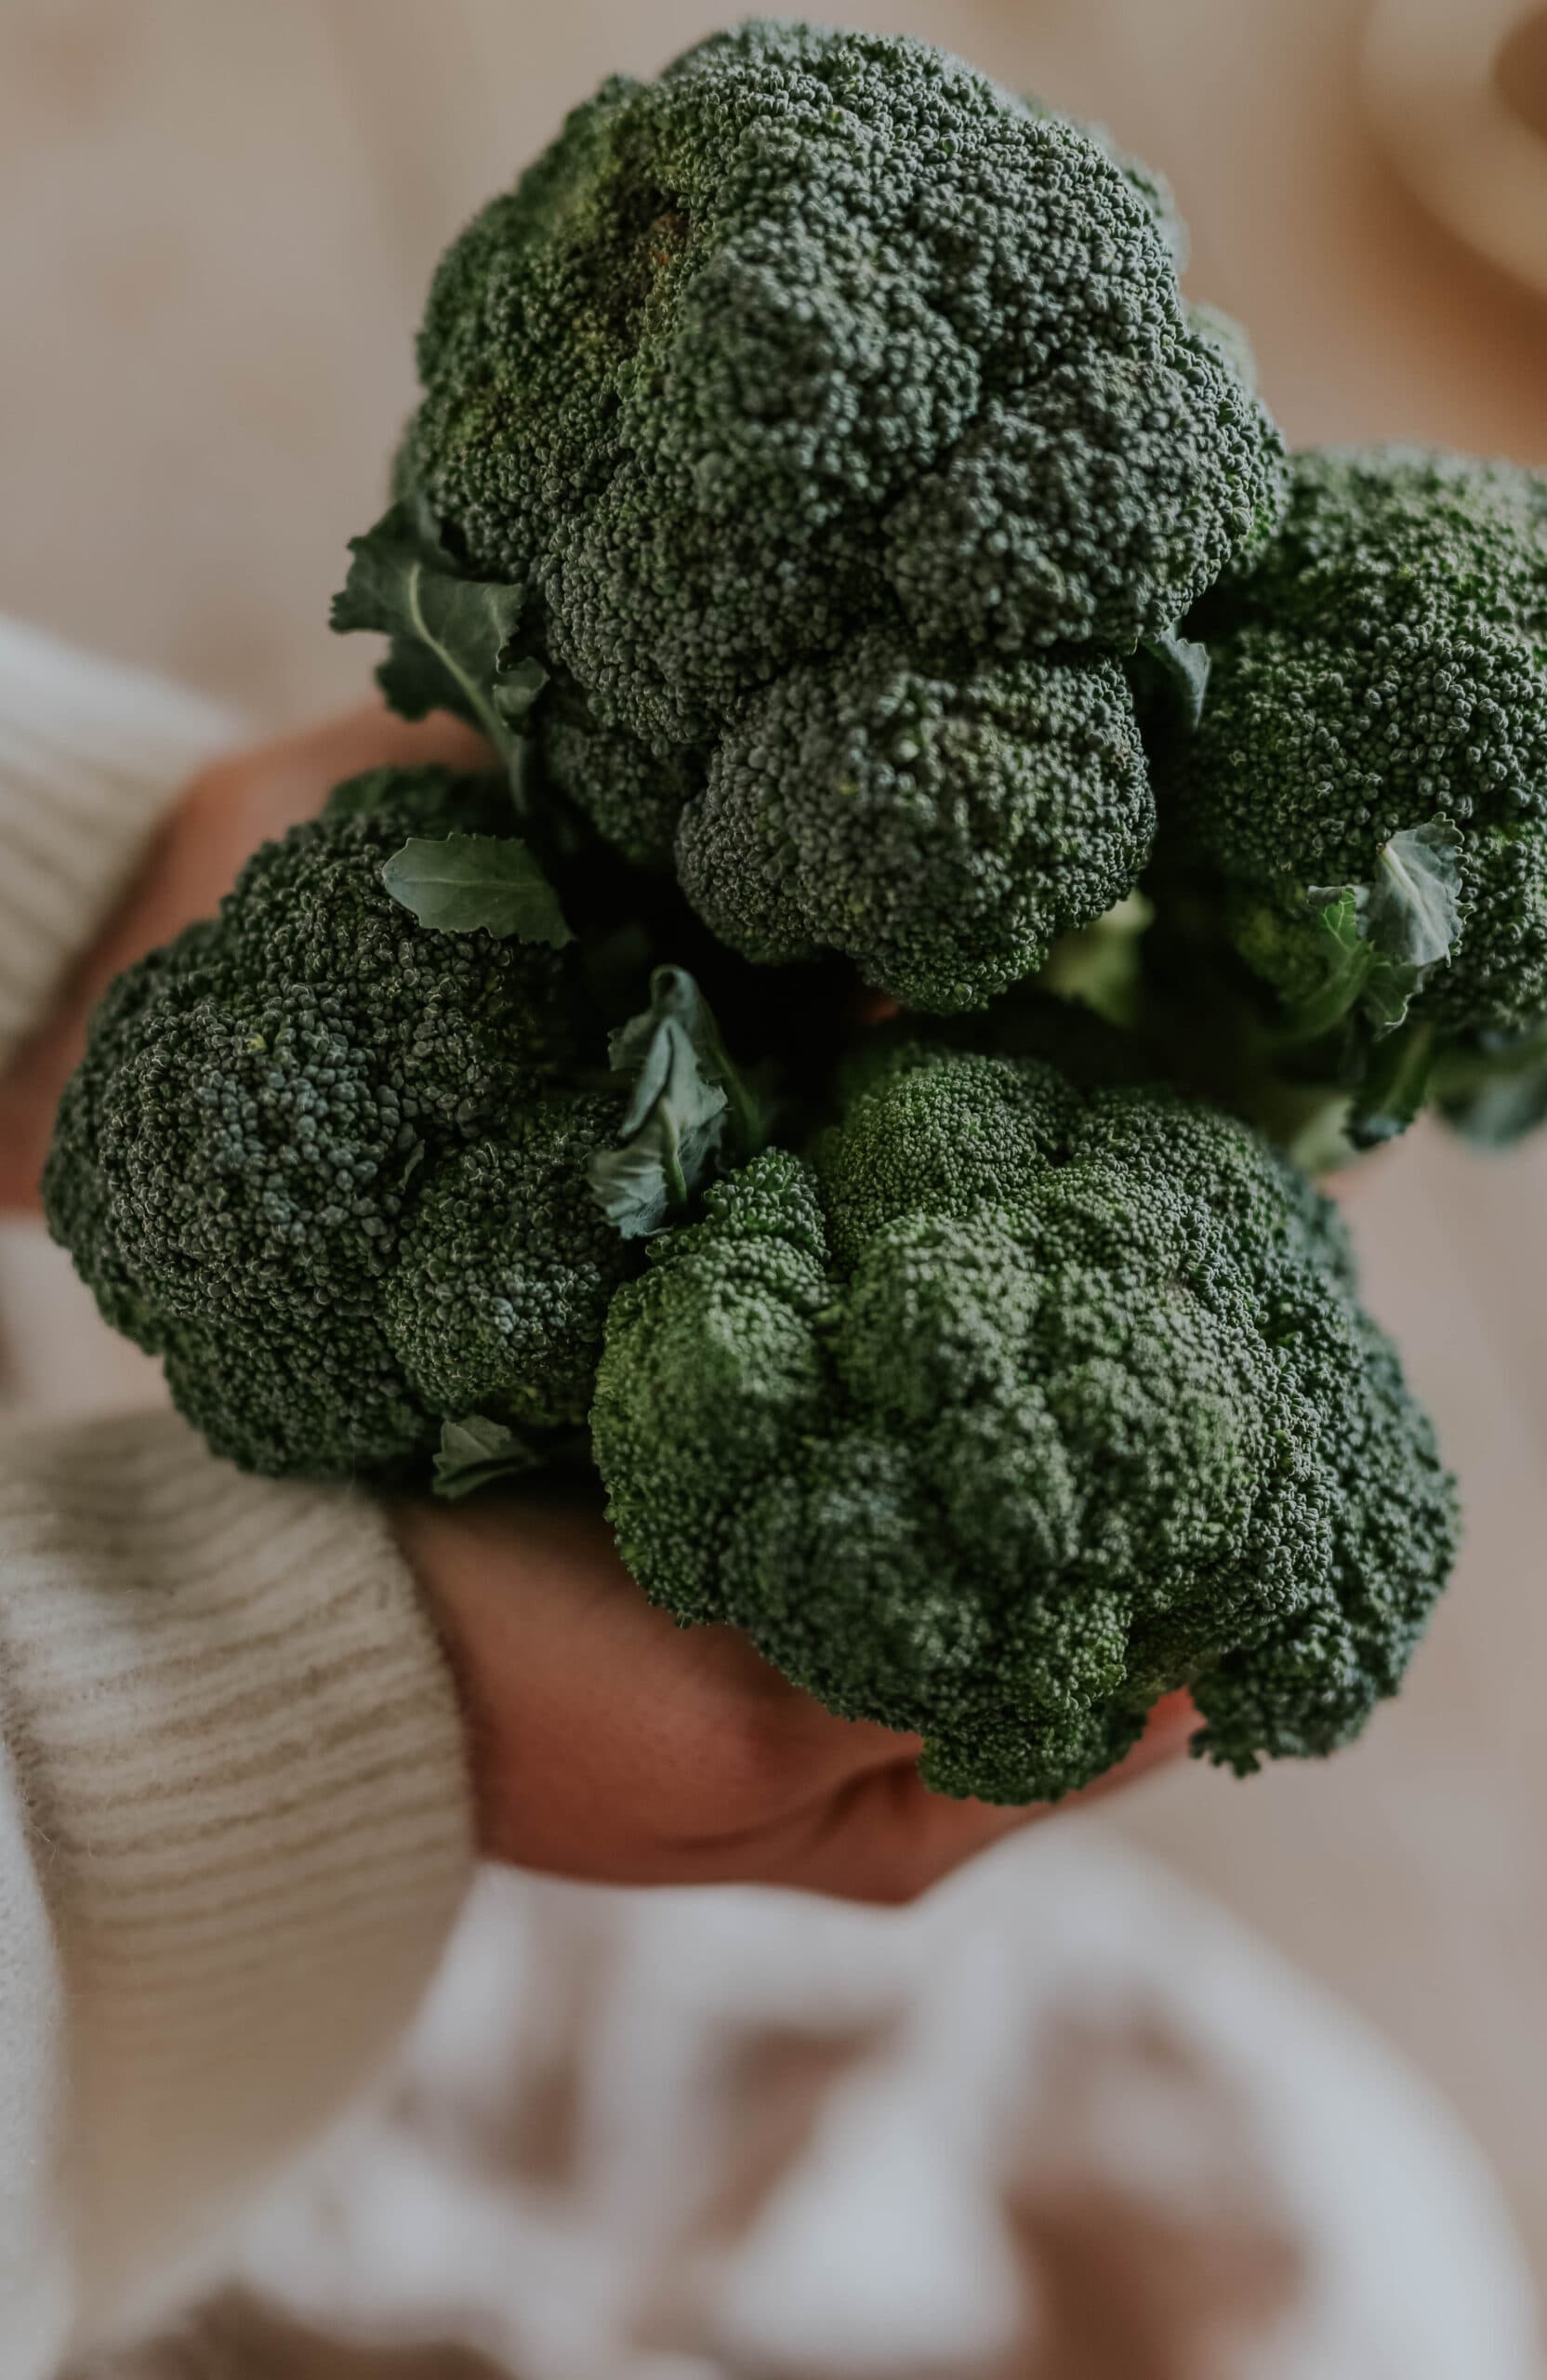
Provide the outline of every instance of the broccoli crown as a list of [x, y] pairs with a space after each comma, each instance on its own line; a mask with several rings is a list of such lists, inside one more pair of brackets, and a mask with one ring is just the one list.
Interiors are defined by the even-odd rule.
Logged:
[[[1227, 562], [1260, 538], [1281, 507], [1282, 445], [1216, 323], [1188, 313], [1177, 286], [1178, 230], [1160, 187], [1082, 132], [917, 40], [755, 21], [694, 47], [651, 85], [616, 77], [573, 113], [552, 147], [461, 236], [439, 268], [418, 348], [425, 395], [401, 456], [399, 479], [462, 567], [529, 589], [528, 632], [555, 678], [545, 741], [553, 779], [627, 850], [665, 854], [675, 813], [703, 778], [721, 738], [757, 740], [745, 706], [790, 669], [840, 660], [858, 638], [913, 643], [936, 684], [1075, 647], [1118, 654], [1171, 627]], [[949, 907], [954, 880], [929, 887], [922, 854], [915, 865], [923, 932]], [[1070, 907], [1103, 868], [1071, 853]], [[747, 947], [784, 935], [760, 910], [744, 921]], [[1014, 866], [1014, 841], [985, 854], [989, 872]], [[1001, 978], [1019, 930], [1009, 904]]]
[[799, 666], [750, 701], [717, 748], [703, 793], [684, 810], [677, 840], [681, 882], [711, 929], [756, 960], [788, 960], [840, 948], [898, 998], [938, 1010], [975, 1007], [1041, 965], [1056, 934], [1106, 912], [1132, 885], [1153, 840], [1154, 802], [1128, 685], [1117, 662], [1100, 656], [1053, 664], [1003, 662], [955, 681], [929, 675], [898, 643], [872, 631], [833, 661]]
[[1369, 884], [1393, 836], [1441, 821], [1455, 828], [1461, 921], [1446, 964], [1435, 967], [1416, 994], [1421, 1016], [1441, 1032], [1520, 1032], [1547, 1013], [1547, 477], [1508, 465], [1408, 448], [1366, 452], [1315, 452], [1296, 457], [1289, 513], [1277, 536], [1248, 568], [1228, 574], [1197, 615], [1212, 656], [1206, 703], [1181, 786], [1188, 830], [1228, 879], [1241, 955], [1292, 1001], [1308, 996], [1322, 971], [1316, 913], [1331, 887]]
[[443, 1421], [476, 1408], [495, 1421], [551, 1430], [583, 1421], [607, 1301], [627, 1252], [587, 1196], [585, 1156], [616, 1128], [618, 1102], [570, 1087], [576, 1066], [601, 1051], [568, 957], [546, 946], [424, 928], [383, 889], [381, 865], [411, 835], [499, 831], [509, 816], [503, 789], [430, 769], [377, 771], [340, 788], [327, 813], [254, 854], [218, 913], [121, 975], [96, 1012], [85, 1058], [66, 1091], [44, 1182], [47, 1216], [111, 1323], [164, 1361], [173, 1398], [219, 1453], [260, 1473], [385, 1475], [427, 1458]]
[[1187, 1685], [1205, 1722], [1194, 1747], [1245, 1774], [1265, 1755], [1323, 1754], [1350, 1739], [1398, 1681], [1454, 1556], [1454, 1491], [1387, 1341], [1358, 1306], [1349, 1250], [1332, 1208], [1240, 1125], [1155, 1088], [1079, 1091], [1047, 1064], [915, 1046], [893, 1049], [857, 1072], [843, 1116], [804, 1156], [771, 1151], [709, 1193], [707, 1219], [659, 1242], [648, 1271], [614, 1297], [591, 1421], [623, 1557], [650, 1594], [685, 1621], [733, 1620], [793, 1679], [840, 1712], [922, 1734], [924, 1777], [937, 1790], [1013, 1803], [1057, 1796], [1103, 1772], [1134, 1742], [1157, 1697]]

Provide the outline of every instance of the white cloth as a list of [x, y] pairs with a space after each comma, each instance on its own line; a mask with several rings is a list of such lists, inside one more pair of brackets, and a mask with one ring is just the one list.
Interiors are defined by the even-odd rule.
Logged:
[[1492, 2176], [1425, 2083], [1368, 2030], [1210, 1903], [1082, 1818], [1014, 1837], [911, 1909], [878, 1912], [759, 1891], [615, 1893], [516, 1876], [486, 1877], [416, 2034], [394, 2103], [335, 2141], [245, 2241], [245, 2298], [228, 2297], [179, 2347], [112, 2380], [443, 2380], [475, 2351], [518, 2380], [1540, 2380], [1533, 2294]]

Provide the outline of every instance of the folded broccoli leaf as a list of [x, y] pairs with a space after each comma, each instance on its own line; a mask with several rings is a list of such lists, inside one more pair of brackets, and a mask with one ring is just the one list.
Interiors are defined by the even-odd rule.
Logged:
[[513, 938], [558, 947], [573, 940], [555, 892], [533, 853], [520, 839], [453, 833], [436, 840], [411, 839], [381, 866], [382, 881], [390, 894], [425, 927], [442, 932], [469, 932], [483, 928], [497, 939]]
[[626, 1238], [658, 1233], [720, 1165], [728, 1148], [742, 1159], [753, 1154], [761, 1138], [758, 1104], [724, 1049], [716, 1021], [694, 979], [685, 970], [668, 966], [656, 969], [651, 979], [651, 1007], [615, 1031], [608, 1051], [615, 1072], [632, 1080], [629, 1101], [620, 1129], [620, 1146], [594, 1153], [589, 1169], [590, 1186], [602, 1208]]
[[1405, 1006], [1405, 997], [1366, 933], [1365, 887], [1351, 885], [1339, 889], [1314, 890], [1308, 897], [1318, 908], [1318, 954], [1324, 972], [1316, 991], [1296, 1002], [1289, 1011], [1285, 1038], [1292, 1042], [1320, 1039], [1371, 998], [1382, 1014]]
[[1366, 931], [1377, 952], [1395, 965], [1411, 967], [1422, 973], [1448, 958], [1461, 930], [1460, 835], [1448, 819], [1437, 818], [1424, 825], [1395, 833], [1382, 848], [1365, 906]]
[[1208, 646], [1171, 629], [1142, 641], [1129, 666], [1130, 678], [1141, 701], [1151, 697], [1168, 704], [1174, 718], [1187, 728], [1196, 727], [1202, 714], [1210, 665]]
[[1361, 1016], [1380, 1037], [1403, 1025], [1411, 1000], [1434, 967], [1448, 960], [1461, 932], [1460, 836], [1449, 821], [1440, 818], [1394, 834], [1379, 852], [1372, 882], [1311, 889], [1307, 898], [1317, 908], [1325, 974], [1318, 990], [1296, 1005], [1288, 1023], [1290, 1039], [1317, 1038], [1349, 1017]]
[[516, 1432], [482, 1415], [473, 1414], [442, 1423], [440, 1447], [433, 1459], [433, 1494], [446, 1501], [459, 1501], [497, 1477], [522, 1474], [541, 1466], [546, 1455]]
[[350, 540], [351, 563], [344, 588], [333, 599], [332, 626], [338, 633], [364, 630], [388, 634], [393, 642], [377, 675], [390, 706], [410, 718], [445, 707], [483, 729], [504, 760], [518, 813], [525, 814], [528, 715], [547, 679], [541, 663], [512, 649], [527, 601], [524, 588], [461, 575], [436, 538], [432, 524], [399, 503], [365, 536]]

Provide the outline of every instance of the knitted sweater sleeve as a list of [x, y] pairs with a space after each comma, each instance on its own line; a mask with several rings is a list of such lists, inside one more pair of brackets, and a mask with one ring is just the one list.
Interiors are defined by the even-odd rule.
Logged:
[[[434, 1968], [470, 1874], [472, 1818], [454, 1685], [437, 1637], [377, 1508], [353, 1492], [248, 1479], [213, 1459], [180, 1419], [162, 1412], [8, 1435], [0, 1448], [0, 2366], [8, 2380], [49, 2380], [65, 2357], [158, 2318], [203, 2278], [255, 2196], [384, 2068]], [[52, 985], [108, 906], [177, 785], [231, 734], [212, 707], [0, 622], [0, 1053], [41, 1016]]]
[[202, 763], [240, 739], [240, 721], [221, 707], [142, 671], [99, 660], [32, 628], [0, 617], [0, 1066], [43, 1014], [59, 978], [93, 934], [131, 873], [148, 836], [182, 786]]

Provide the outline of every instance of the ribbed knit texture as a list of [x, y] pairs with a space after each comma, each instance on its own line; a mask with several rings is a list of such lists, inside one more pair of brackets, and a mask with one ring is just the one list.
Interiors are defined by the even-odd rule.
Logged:
[[51, 2304], [73, 2299], [72, 2335], [89, 2337], [157, 2307], [268, 2177], [371, 2080], [408, 2021], [430, 1977], [471, 1871], [470, 1822], [456, 1696], [443, 1655], [379, 1513], [364, 1496], [248, 1479], [214, 1460], [178, 1416], [153, 1413], [13, 1440], [0, 1451], [0, 1707], [20, 1806], [0, 1807], [0, 2359], [7, 2380], [32, 2379], [10, 2354], [42, 2280]]
[[[434, 1630], [377, 1506], [350, 1491], [253, 1480], [217, 1461], [178, 1416], [160, 1411], [0, 1438], [0, 2380], [52, 2380], [62, 2357], [152, 2320], [199, 2281], [254, 2197], [384, 2069], [432, 1973], [472, 1871], [472, 1810], [453, 1681]], [[50, 994], [134, 868], [150, 832], [192, 771], [233, 738], [232, 719], [205, 700], [0, 620], [0, 1064], [44, 1015]]]
[[224, 707], [145, 672], [99, 661], [35, 630], [0, 617], [0, 1066], [39, 1017], [61, 972], [97, 928], [132, 871], [151, 830], [191, 774], [238, 738], [241, 723]]

